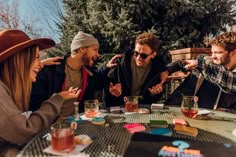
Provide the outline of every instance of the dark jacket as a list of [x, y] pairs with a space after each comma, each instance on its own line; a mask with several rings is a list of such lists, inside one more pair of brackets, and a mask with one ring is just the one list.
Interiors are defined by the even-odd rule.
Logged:
[[[113, 82], [113, 84], [120, 83], [121, 83], [122, 89], [122, 95], [119, 97], [112, 96], [109, 92], [109, 85], [108, 83], [105, 90], [106, 96], [105, 98], [106, 102], [106, 106], [111, 106], [122, 105], [124, 104], [123, 97], [126, 96], [130, 96], [132, 87], [131, 88], [132, 82], [131, 61], [131, 60], [133, 53], [129, 52], [125, 53], [124, 54], [124, 55], [117, 67], [112, 68], [108, 73], [108, 77], [109, 81], [107, 82]], [[161, 99], [162, 94], [152, 95], [151, 94], [148, 89], [149, 88], [159, 83], [160, 83], [160, 73], [164, 71], [165, 70], [165, 66], [161, 59], [159, 57], [155, 57], [152, 61], [152, 64], [150, 72], [141, 88], [140, 94], [139, 95], [144, 97], [141, 99], [139, 99], [139, 103], [151, 104], [151, 103], [156, 102]]]
[[[169, 97], [165, 102], [166, 105], [175, 105], [180, 106], [182, 101], [182, 96], [185, 95], [194, 95], [195, 89], [197, 83], [199, 72], [194, 70], [189, 75]], [[220, 88], [216, 85], [204, 79], [203, 82], [195, 95], [199, 98], [198, 102], [198, 106], [201, 108], [213, 109], [214, 104], [218, 95]], [[218, 105], [218, 108], [223, 108], [236, 109], [236, 94], [231, 94], [222, 92]], [[183, 64], [179, 62], [175, 62], [168, 65], [167, 68], [170, 73], [183, 69]]]
[[[69, 55], [68, 53], [61, 62], [61, 64], [59, 65], [46, 66], [39, 72], [37, 77], [37, 81], [33, 83], [32, 91], [31, 95], [30, 104], [30, 110], [34, 111], [38, 109], [41, 105], [43, 101], [47, 100], [53, 93], [57, 93], [62, 91], [66, 75], [65, 72], [65, 67], [66, 59]], [[79, 111], [82, 112], [84, 111], [84, 104], [83, 106], [84, 101], [90, 99], [94, 99], [94, 94], [95, 90], [103, 88], [106, 74], [107, 74], [108, 70], [104, 68], [105, 69], [96, 70], [95, 68], [91, 68], [89, 69], [93, 74], [93, 76], [90, 76], [82, 67], [82, 75], [83, 79], [82, 88], [83, 89], [78, 99], [80, 99]]]

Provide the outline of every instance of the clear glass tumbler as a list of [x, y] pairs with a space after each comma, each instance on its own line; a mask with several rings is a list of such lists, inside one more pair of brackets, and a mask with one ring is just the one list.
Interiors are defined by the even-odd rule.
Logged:
[[96, 117], [98, 115], [99, 109], [99, 103], [97, 99], [93, 100], [87, 100], [84, 102], [84, 106], [85, 116], [89, 118]]
[[197, 116], [198, 110], [198, 97], [196, 96], [183, 96], [183, 99], [181, 105], [181, 112], [187, 117], [191, 118], [195, 118]]

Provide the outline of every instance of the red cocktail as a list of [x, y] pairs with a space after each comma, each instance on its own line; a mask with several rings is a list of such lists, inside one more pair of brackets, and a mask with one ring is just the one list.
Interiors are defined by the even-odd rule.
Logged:
[[69, 149], [73, 149], [75, 145], [74, 140], [74, 131], [69, 124], [65, 123], [67, 124], [54, 124], [51, 128], [51, 137], [52, 137], [51, 141], [51, 145], [54, 150], [59, 151], [63, 151]]
[[195, 118], [198, 112], [198, 110], [191, 110], [185, 109], [181, 109], [181, 112], [187, 117], [191, 118]]
[[125, 108], [125, 112], [138, 112], [138, 97], [136, 96], [126, 96], [125, 98], [124, 96]]
[[129, 102], [125, 103], [125, 111], [128, 112], [138, 112], [138, 104], [136, 103], [132, 103]]
[[183, 99], [181, 105], [181, 111], [184, 115], [185, 116], [191, 118], [195, 118], [197, 115], [198, 111], [198, 107], [197, 100], [198, 102], [198, 97], [194, 96], [183, 96]]

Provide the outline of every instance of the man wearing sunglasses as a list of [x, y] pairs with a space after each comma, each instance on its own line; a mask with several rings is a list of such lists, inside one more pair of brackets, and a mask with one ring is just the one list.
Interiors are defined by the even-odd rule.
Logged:
[[135, 44], [135, 48], [133, 52], [124, 53], [123, 57], [119, 65], [111, 69], [108, 74], [109, 81], [109, 85], [106, 89], [106, 100], [107, 106], [114, 106], [124, 104], [123, 97], [126, 96], [142, 96], [142, 99], [140, 99], [140, 103], [144, 103], [146, 104], [156, 102], [161, 99], [162, 86], [162, 82], [160, 78], [160, 74], [165, 70], [165, 65], [158, 55], [157, 50], [160, 44], [159, 40], [156, 36], [149, 32], [144, 32], [136, 37]]

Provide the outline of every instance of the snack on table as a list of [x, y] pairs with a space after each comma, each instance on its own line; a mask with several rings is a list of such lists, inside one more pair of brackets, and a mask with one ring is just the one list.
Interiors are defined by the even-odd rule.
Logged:
[[190, 127], [182, 125], [176, 125], [174, 129], [175, 129], [177, 133], [187, 135], [189, 136], [196, 137], [198, 133], [198, 130], [196, 128], [192, 127]]
[[92, 142], [91, 138], [87, 135], [83, 134], [79, 135], [78, 135], [74, 137], [74, 140], [76, 144], [89, 145], [91, 142], [92, 144]]
[[96, 125], [104, 125], [105, 123], [105, 119], [100, 117], [94, 117], [91, 122]]

